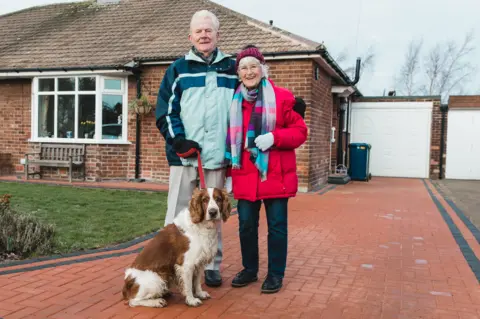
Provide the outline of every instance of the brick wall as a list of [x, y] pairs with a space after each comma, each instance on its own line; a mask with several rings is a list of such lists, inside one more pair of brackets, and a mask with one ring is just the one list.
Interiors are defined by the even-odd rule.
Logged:
[[[432, 121], [430, 155], [430, 178], [434, 179], [438, 179], [440, 175], [440, 157], [441, 135], [441, 121], [442, 113], [440, 107], [440, 100], [433, 101]], [[443, 176], [445, 176], [445, 158], [446, 148], [445, 146], [442, 154], [443, 166]], [[445, 127], [444, 136], [446, 141], [447, 133], [447, 119], [448, 117], [446, 113], [445, 118]]]
[[[435, 179], [439, 179], [440, 165], [440, 155], [441, 133], [441, 122], [440, 97], [409, 97], [379, 98], [375, 97], [373, 98], [365, 97], [360, 99], [357, 101], [366, 102], [389, 102], [393, 103], [404, 102], [433, 102], [431, 135], [430, 154], [430, 178]], [[444, 160], [443, 169], [443, 177], [445, 170], [445, 154], [446, 150], [444, 147], [443, 162]], [[448, 116], [446, 114], [445, 134], [445, 141], [447, 134], [447, 120]]]
[[293, 60], [291, 61], [268, 61], [267, 63], [270, 68], [270, 78], [274, 81], [277, 86], [284, 87], [290, 90], [294, 95], [302, 98], [307, 105], [305, 117], [305, 122], [309, 128], [307, 141], [302, 146], [296, 150], [297, 160], [297, 171], [299, 178], [299, 190], [306, 191], [309, 189], [309, 175], [310, 171], [309, 160], [310, 162], [309, 153], [310, 148], [309, 144], [311, 140], [311, 131], [309, 123], [311, 118], [312, 98], [311, 90], [313, 77], [312, 61], [298, 60]]
[[449, 108], [480, 108], [480, 95], [471, 95], [469, 96], [450, 96], [449, 99], [448, 104]]
[[[333, 111], [333, 100], [331, 92], [331, 78], [321, 69], [318, 80], [314, 80], [314, 70], [317, 65], [314, 61], [296, 60], [291, 61], [270, 61], [267, 63], [270, 67], [270, 76], [275, 83], [292, 91], [294, 95], [298, 96], [304, 99], [307, 106], [305, 115], [305, 119], [308, 129], [308, 138], [304, 145], [297, 149], [297, 170], [299, 178], [299, 191], [304, 192], [316, 189], [327, 181], [329, 168], [330, 148], [330, 135], [332, 123], [332, 115], [336, 117], [336, 111]], [[332, 145], [332, 154], [336, 153], [335, 145]], [[333, 122], [338, 122], [338, 119], [334, 119]]]
[[23, 166], [20, 163], [20, 159], [24, 157], [27, 149], [27, 141], [30, 136], [31, 110], [31, 81], [28, 79], [17, 79], [13, 80], [0, 80], [0, 119], [1, 123], [0, 128], [0, 153], [4, 155], [8, 159], [9, 163], [5, 162], [4, 164], [14, 168], [17, 172], [23, 170]]
[[[297, 166], [299, 178], [299, 191], [306, 191], [316, 188], [327, 180], [329, 152], [329, 144], [332, 110], [332, 101], [330, 77], [323, 72], [318, 80], [314, 80], [313, 75], [314, 65], [313, 61], [297, 60], [290, 60], [286, 61], [267, 61], [270, 71], [270, 77], [277, 85], [289, 89], [296, 96], [303, 98], [307, 105], [305, 120], [309, 130], [309, 136], [307, 142], [297, 150]], [[155, 118], [151, 117], [142, 122], [141, 159], [141, 177], [150, 178], [157, 181], [168, 182], [168, 169], [164, 149], [164, 142], [155, 125]], [[166, 68], [162, 66], [145, 69], [141, 80], [152, 92], [150, 96], [152, 102], [156, 102], [158, 88]], [[129, 140], [134, 141], [135, 123], [129, 121]], [[129, 90], [129, 94], [134, 97], [136, 86], [132, 84]], [[128, 174], [133, 177], [133, 170]], [[129, 83], [135, 83], [132, 79]], [[134, 162], [134, 152], [132, 157]]]
[[318, 80], [313, 79], [312, 86], [312, 106], [306, 122], [310, 129], [310, 134], [308, 146], [309, 148], [309, 183], [310, 189], [317, 190], [319, 186], [327, 182], [331, 155], [335, 153], [334, 147], [330, 144], [331, 128], [335, 121], [332, 120], [333, 112], [333, 99], [331, 91], [331, 79], [323, 70], [320, 71]]
[[[314, 62], [306, 60], [289, 60], [287, 61], [268, 61], [271, 78], [277, 85], [291, 90], [293, 94], [304, 99], [307, 105], [305, 120], [309, 129], [309, 137], [306, 143], [297, 150], [297, 162], [300, 192], [313, 189], [326, 182], [328, 169], [332, 107], [332, 101], [330, 77], [321, 71], [319, 80], [313, 79]], [[18, 163], [23, 154], [38, 149], [38, 143], [29, 143], [30, 134], [31, 80], [0, 81], [0, 118], [5, 124], [0, 129], [0, 146], [4, 152], [12, 153], [12, 160], [16, 165], [15, 169], [18, 174], [23, 173], [23, 166]], [[135, 166], [136, 114], [128, 113], [128, 140], [132, 145], [87, 145], [87, 161], [86, 166], [87, 180], [97, 181], [112, 179], [131, 179], [135, 177]], [[141, 120], [140, 161], [140, 177], [149, 180], [164, 183], [168, 182], [169, 169], [165, 154], [164, 140], [155, 125], [154, 110], [152, 114], [144, 116]], [[158, 90], [167, 66], [149, 66], [142, 69], [142, 92], [148, 96], [151, 103], [156, 104]], [[42, 168], [45, 177], [66, 179], [68, 175], [66, 169]], [[136, 79], [131, 75], [128, 90], [129, 101], [136, 96]], [[334, 147], [331, 154], [335, 154]]]
[[[156, 125], [154, 110], [151, 115], [145, 116], [141, 122], [140, 159], [140, 177], [146, 179], [164, 183], [168, 183], [169, 169], [165, 151], [165, 142]], [[150, 102], [156, 106], [158, 92], [162, 79], [168, 66], [152, 66], [142, 69], [142, 92], [148, 96]], [[136, 129], [136, 115], [133, 113], [129, 119], [129, 140], [134, 144], [129, 154], [129, 163], [128, 178], [135, 178], [135, 151]], [[136, 84], [135, 80], [132, 76], [129, 80], [129, 100], [136, 96]]]

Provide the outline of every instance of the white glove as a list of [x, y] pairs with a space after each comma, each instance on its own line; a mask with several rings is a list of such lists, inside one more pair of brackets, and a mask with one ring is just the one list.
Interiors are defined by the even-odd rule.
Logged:
[[274, 143], [274, 137], [272, 133], [266, 133], [268, 134], [261, 135], [256, 138], [254, 142], [255, 142], [257, 147], [262, 151], [265, 151], [272, 147]]
[[230, 176], [228, 177], [227, 177], [225, 182], [225, 186], [227, 193], [231, 194], [233, 189], [232, 186], [232, 177]]

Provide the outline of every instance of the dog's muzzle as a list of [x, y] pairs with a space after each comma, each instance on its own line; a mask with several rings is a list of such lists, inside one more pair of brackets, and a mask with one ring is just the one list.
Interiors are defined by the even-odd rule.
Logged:
[[213, 219], [217, 218], [218, 214], [219, 214], [218, 209], [214, 208], [210, 208], [208, 211], [209, 216], [212, 220]]

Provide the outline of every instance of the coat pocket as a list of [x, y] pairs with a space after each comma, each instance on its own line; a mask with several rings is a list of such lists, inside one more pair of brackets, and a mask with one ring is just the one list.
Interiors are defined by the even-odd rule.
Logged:
[[267, 175], [269, 179], [277, 181], [283, 181], [282, 167], [281, 160], [281, 155], [280, 151], [276, 150], [272, 150], [274, 151], [270, 151], [269, 158], [268, 171]]
[[283, 177], [283, 181], [285, 192], [289, 194], [295, 194], [298, 189], [298, 180], [296, 159], [296, 155], [294, 150], [282, 150], [280, 158], [281, 158], [280, 162], [281, 166], [281, 173]]

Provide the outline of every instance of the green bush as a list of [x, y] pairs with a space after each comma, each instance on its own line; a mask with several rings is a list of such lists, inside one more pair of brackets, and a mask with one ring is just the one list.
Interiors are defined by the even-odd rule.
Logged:
[[25, 213], [15, 211], [10, 205], [10, 195], [7, 194], [0, 197], [0, 253], [13, 253], [24, 258], [34, 255], [40, 255], [52, 252], [54, 243], [55, 233], [53, 225], [43, 224], [33, 216]]

